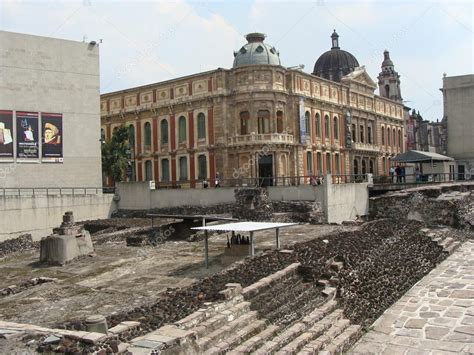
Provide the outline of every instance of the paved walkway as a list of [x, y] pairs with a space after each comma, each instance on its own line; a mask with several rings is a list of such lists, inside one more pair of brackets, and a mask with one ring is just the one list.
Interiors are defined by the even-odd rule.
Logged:
[[474, 354], [474, 242], [470, 241], [464, 243], [461, 247], [413, 287], [398, 301], [387, 310], [374, 324], [372, 330], [365, 334], [351, 350], [351, 354], [388, 354], [392, 355], [403, 354]]

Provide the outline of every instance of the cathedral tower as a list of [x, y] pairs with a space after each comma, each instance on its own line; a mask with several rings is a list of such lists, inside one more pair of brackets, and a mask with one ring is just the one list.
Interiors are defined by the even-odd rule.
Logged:
[[390, 58], [389, 51], [385, 50], [384, 53], [384, 60], [382, 63], [382, 70], [379, 74], [378, 78], [379, 92], [380, 96], [388, 98], [397, 101], [401, 102], [402, 101], [400, 85], [400, 77], [398, 73], [394, 70], [394, 65]]

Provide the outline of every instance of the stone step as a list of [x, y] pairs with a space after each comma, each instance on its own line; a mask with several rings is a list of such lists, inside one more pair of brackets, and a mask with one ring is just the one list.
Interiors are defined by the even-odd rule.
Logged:
[[306, 331], [294, 339], [280, 350], [276, 354], [284, 355], [295, 354], [307, 344], [313, 340], [323, 335], [334, 324], [343, 317], [343, 313], [340, 309], [334, 311], [323, 318], [312, 326]]
[[200, 349], [204, 351], [210, 348], [219, 343], [229, 336], [235, 331], [237, 331], [237, 328], [243, 328], [247, 324], [255, 322], [257, 319], [257, 311], [250, 311], [245, 314], [220, 327], [212, 332], [197, 340], [196, 342]]
[[335, 310], [337, 306], [337, 301], [333, 300], [330, 300], [314, 310], [309, 314], [302, 319], [302, 322], [306, 324], [309, 328], [310, 327], [316, 323]]
[[444, 248], [444, 251], [448, 253], [450, 256], [462, 243], [459, 241], [453, 241], [449, 246]]
[[229, 355], [236, 355], [244, 353], [245, 354], [251, 353], [255, 349], [260, 346], [265, 342], [274, 337], [281, 328], [280, 326], [276, 325], [270, 325], [259, 333], [248, 339], [237, 347], [231, 351], [226, 354]]
[[347, 319], [340, 319], [334, 324], [330, 327], [328, 331], [321, 336], [314, 340], [313, 340], [306, 345], [299, 354], [309, 353], [313, 353], [313, 354], [318, 352], [329, 344], [350, 325], [350, 321]]
[[297, 322], [286, 329], [271, 340], [270, 340], [265, 343], [254, 352], [256, 354], [266, 354], [273, 353], [277, 351], [289, 343], [293, 339], [303, 333], [306, 329], [306, 325], [301, 322]]
[[448, 237], [444, 238], [441, 242], [438, 242], [438, 245], [442, 247], [444, 248], [442, 249], [444, 249], [450, 246], [454, 241], [454, 239], [450, 237]]
[[328, 355], [341, 354], [345, 352], [360, 338], [361, 334], [361, 325], [351, 325], [347, 328], [339, 335], [327, 346], [318, 354], [323, 355]]
[[[237, 346], [246, 340], [250, 338], [264, 329], [267, 324], [265, 320], [256, 320], [247, 325], [240, 329], [236, 329], [236, 331], [229, 336], [224, 339], [220, 341], [213, 347], [215, 352], [211, 351], [207, 351], [206, 354], [219, 354], [223, 353], [228, 354], [229, 350]], [[217, 351], [215, 350], [220, 349]]]
[[203, 322], [209, 319], [223, 311], [228, 309], [244, 301], [243, 295], [239, 295], [229, 300], [224, 302], [218, 303], [205, 303], [204, 307], [184, 318], [174, 323], [178, 328], [183, 329], [190, 329], [199, 325]]
[[195, 332], [196, 336], [198, 339], [213, 332], [217, 330], [238, 318], [242, 315], [250, 311], [250, 302], [243, 301], [227, 309], [221, 310], [220, 312], [205, 320], [198, 325], [190, 329]]

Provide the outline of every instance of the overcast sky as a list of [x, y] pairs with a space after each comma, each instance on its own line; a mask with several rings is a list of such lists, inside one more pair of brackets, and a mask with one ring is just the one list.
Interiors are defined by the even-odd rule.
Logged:
[[246, 42], [243, 35], [255, 31], [267, 33], [266, 42], [278, 48], [283, 66], [305, 65], [304, 71], [311, 73], [316, 59], [331, 47], [330, 36], [334, 28], [338, 31], [340, 48], [352, 53], [375, 81], [380, 69], [384, 48], [389, 50], [396, 69], [401, 76], [401, 91], [407, 106], [418, 109], [425, 119], [442, 119], [442, 96], [440, 90], [443, 72], [450, 76], [473, 74], [473, 6], [471, 1], [335, 1], [331, 0], [295, 1], [111, 1], [84, 0], [74, 1], [28, 1], [0, 0], [0, 28], [3, 30], [82, 41], [101, 40], [101, 93], [113, 91], [174, 78], [220, 67], [231, 68], [233, 60], [233, 51], [239, 49]]

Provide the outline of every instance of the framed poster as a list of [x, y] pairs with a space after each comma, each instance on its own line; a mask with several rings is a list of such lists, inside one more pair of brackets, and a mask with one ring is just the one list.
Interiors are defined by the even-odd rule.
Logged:
[[62, 114], [50, 113], [42, 113], [41, 116], [42, 145], [42, 162], [50, 162], [59, 163], [63, 162], [63, 137], [62, 118]]
[[6, 158], [11, 159], [13, 158], [13, 111], [0, 110], [0, 159]]
[[35, 112], [26, 112], [16, 111], [16, 134], [17, 154], [17, 158], [26, 159], [39, 159], [39, 142], [38, 119], [39, 115]]

